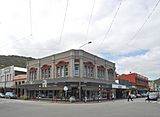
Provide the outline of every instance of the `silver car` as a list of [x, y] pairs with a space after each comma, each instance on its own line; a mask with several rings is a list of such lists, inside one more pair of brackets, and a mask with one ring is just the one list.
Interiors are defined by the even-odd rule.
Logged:
[[158, 99], [158, 93], [156, 92], [150, 92], [149, 95], [149, 100], [153, 100], [157, 101]]

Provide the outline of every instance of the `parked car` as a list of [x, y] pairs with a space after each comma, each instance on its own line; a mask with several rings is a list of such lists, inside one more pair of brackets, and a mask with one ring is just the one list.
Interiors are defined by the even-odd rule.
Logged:
[[146, 93], [142, 93], [141, 96], [143, 97], [147, 97], [148, 94]]
[[13, 92], [6, 92], [5, 94], [5, 98], [13, 99], [17, 99], [17, 95]]
[[69, 99], [70, 102], [73, 103], [71, 102], [76, 102], [76, 100], [75, 96], [71, 96]]
[[136, 98], [136, 95], [134, 94], [130, 94], [131, 98]]
[[138, 98], [143, 97], [139, 94], [136, 94], [136, 98]]
[[0, 98], [5, 98], [5, 95], [2, 93], [0, 93]]
[[158, 99], [158, 93], [156, 92], [150, 92], [149, 95], [149, 100], [153, 100], [157, 101]]

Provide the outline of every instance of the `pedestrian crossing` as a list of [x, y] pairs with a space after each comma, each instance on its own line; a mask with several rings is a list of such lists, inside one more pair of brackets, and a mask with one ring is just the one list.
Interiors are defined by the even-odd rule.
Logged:
[[[21, 103], [21, 104], [25, 103], [32, 104], [42, 104], [46, 102], [36, 101], [26, 100], [28, 101], [24, 100], [10, 99], [0, 98], [0, 104], [16, 104], [17, 102], [17, 104]], [[156, 101], [146, 101], [143, 99], [134, 99], [133, 101], [129, 101], [129, 102], [126, 100], [119, 100], [111, 102], [106, 102], [109, 103], [118, 103], [116, 104], [121, 103], [126, 103], [124, 104], [131, 103], [147, 103], [160, 104], [160, 100]]]
[[8, 99], [0, 99], [0, 104], [5, 104], [18, 103], [24, 103], [24, 101], [20, 100]]
[[26, 100], [28, 101], [24, 100], [12, 99], [7, 99], [1, 98], [0, 100], [0, 104], [20, 104], [27, 103], [32, 104], [37, 102], [34, 101], [30, 101]]

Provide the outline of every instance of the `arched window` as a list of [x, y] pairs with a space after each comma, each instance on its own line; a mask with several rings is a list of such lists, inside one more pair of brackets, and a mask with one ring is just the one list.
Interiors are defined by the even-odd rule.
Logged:
[[33, 80], [37, 79], [37, 68], [33, 67], [29, 69], [29, 81], [33, 81]]
[[51, 65], [45, 64], [41, 67], [41, 78], [43, 79], [47, 79], [51, 77]]
[[57, 76], [59, 78], [63, 78], [68, 77], [68, 66], [69, 62], [61, 61], [56, 64]]
[[93, 78], [94, 76], [94, 64], [92, 62], [88, 61], [86, 62], [84, 62], [84, 73], [83, 71], [84, 77], [90, 78]]

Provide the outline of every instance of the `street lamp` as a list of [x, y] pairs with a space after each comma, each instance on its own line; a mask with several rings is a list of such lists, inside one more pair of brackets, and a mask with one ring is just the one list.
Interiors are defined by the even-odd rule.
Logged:
[[86, 45], [93, 43], [90, 41], [86, 43], [79, 47], [79, 49], [85, 46]]

